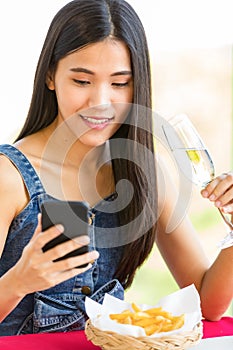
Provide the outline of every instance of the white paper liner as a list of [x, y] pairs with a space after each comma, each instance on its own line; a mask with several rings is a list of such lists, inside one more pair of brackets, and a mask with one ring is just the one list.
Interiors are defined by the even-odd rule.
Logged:
[[[166, 311], [171, 313], [172, 315], [177, 316], [185, 313], [185, 318], [184, 325], [180, 328], [173, 331], [155, 333], [149, 337], [158, 337], [167, 336], [185, 331], [192, 331], [195, 326], [201, 321], [202, 317], [199, 295], [194, 285], [190, 285], [171, 294], [161, 299], [157, 304], [152, 306], [143, 304], [138, 305], [143, 311], [153, 307], [161, 307]], [[138, 337], [145, 337], [146, 333], [142, 327], [117, 323], [116, 321], [110, 319], [109, 314], [120, 313], [127, 309], [132, 309], [131, 304], [116, 298], [106, 293], [102, 305], [87, 297], [85, 300], [85, 305], [87, 314], [90, 319], [93, 326], [103, 331], [108, 331], [117, 333], [123, 335]]]

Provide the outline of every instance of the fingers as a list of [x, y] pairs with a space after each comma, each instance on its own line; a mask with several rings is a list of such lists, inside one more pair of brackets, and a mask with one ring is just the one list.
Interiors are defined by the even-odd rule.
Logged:
[[45, 245], [46, 244], [58, 236], [64, 231], [64, 227], [61, 225], [60, 224], [53, 226], [47, 230], [43, 232], [41, 232], [41, 228], [40, 223], [39, 223], [31, 240], [31, 243], [34, 243], [34, 246], [35, 250], [42, 250], [42, 249]]
[[233, 211], [233, 173], [229, 172], [221, 175], [217, 177], [207, 185], [205, 189], [201, 191], [201, 193], [204, 198], [208, 198], [210, 201], [214, 202], [215, 206], [222, 209], [225, 212], [232, 213]]
[[[75, 269], [76, 273], [81, 273], [87, 270], [91, 267], [94, 260], [98, 259], [99, 255], [100, 254], [96, 251], [90, 251], [90, 252], [77, 256], [54, 262], [54, 271], [68, 271], [74, 269]], [[79, 269], [79, 266], [86, 265], [87, 263], [87, 267], [80, 267]]]
[[[63, 243], [58, 245], [44, 253], [44, 258], [48, 261], [53, 261], [52, 267], [52, 271], [64, 271], [72, 269], [84, 265], [89, 264], [94, 261], [94, 260], [98, 259], [99, 255], [98, 251], [91, 251], [86, 253], [82, 253], [81, 255], [68, 258], [55, 262], [55, 260], [63, 256], [88, 244], [89, 244], [90, 240], [88, 236], [84, 235], [71, 240], [71, 239]], [[77, 274], [77, 268], [75, 273]]]
[[[79, 256], [65, 259], [58, 262], [53, 262], [61, 257], [66, 255], [71, 252], [89, 244], [90, 240], [89, 236], [85, 235], [80, 236], [73, 239], [70, 239], [65, 242], [61, 243], [50, 249], [45, 252], [41, 252], [44, 245], [54, 238], [60, 235], [64, 229], [61, 225], [56, 225], [38, 235], [35, 241], [36, 248], [35, 249], [40, 251], [41, 255], [41, 261], [52, 263], [47, 266], [50, 272], [54, 272], [63, 271], [69, 270], [85, 264], [88, 264], [99, 257], [98, 251], [93, 251], [83, 254]], [[86, 271], [91, 265], [83, 270]], [[81, 272], [76, 270], [76, 274]]]
[[[55, 285], [86, 271], [91, 268], [92, 264], [91, 264], [94, 260], [98, 259], [99, 255], [97, 251], [91, 251], [78, 256], [71, 257], [56, 261], [59, 258], [77, 249], [89, 244], [90, 241], [89, 236], [85, 235], [68, 240], [44, 252], [43, 251], [43, 247], [49, 242], [60, 235], [64, 230], [63, 225], [57, 225], [50, 228], [43, 232], [41, 232], [40, 215], [38, 218], [38, 224], [32, 239], [24, 249], [21, 259], [21, 263], [19, 268], [22, 264], [24, 272], [27, 276], [27, 272], [24, 266], [26, 261], [27, 268], [29, 276], [33, 276], [34, 282], [28, 289], [32, 288], [34, 290], [43, 290]], [[82, 265], [88, 265], [85, 267]]]
[[[55, 226], [54, 226], [44, 232], [43, 233], [43, 239], [44, 237], [46, 241], [46, 237], [48, 237], [48, 241], [52, 239], [51, 237], [54, 235], [56, 235], [53, 237], [55, 237], [64, 231], [64, 229], [62, 225], [57, 225]], [[31, 243], [32, 242], [39, 239], [37, 237], [42, 233], [42, 229], [41, 218], [42, 216], [40, 212], [38, 215], [38, 223], [33, 235], [31, 239]], [[44, 241], [42, 238], [38, 240], [40, 241]]]
[[84, 246], [89, 244], [90, 240], [88, 236], [86, 235], [82, 236], [81, 236], [74, 239], [70, 239], [67, 241], [61, 244], [56, 245], [54, 248], [47, 250], [49, 251], [44, 252], [44, 255], [47, 260], [51, 260], [53, 261], [71, 252]]
[[[50, 286], [53, 286], [63, 282], [73, 277], [77, 276], [77, 274], [80, 274], [85, 272], [91, 268], [92, 266], [90, 263], [86, 266], [88, 267], [74, 268], [75, 267], [68, 269], [63, 269], [63, 271], [59, 271], [51, 272], [50, 275]], [[54, 264], [54, 265], [63, 263], [64, 266], [65, 259], [63, 262], [55, 263]]]
[[[75, 256], [61, 260], [55, 261], [56, 259], [65, 255], [90, 243], [89, 236], [85, 235], [63, 242], [45, 252], [44, 253], [42, 248], [49, 242], [60, 235], [64, 230], [63, 225], [56, 225], [41, 233], [41, 219], [38, 215], [38, 224], [33, 236], [29, 243], [25, 247], [19, 260], [15, 266], [15, 270], [21, 281], [20, 290], [23, 295], [39, 290], [44, 290], [86, 271], [91, 268], [93, 260], [98, 259], [99, 255], [97, 251], [90, 251], [79, 256]], [[85, 267], [82, 265], [88, 265]]]

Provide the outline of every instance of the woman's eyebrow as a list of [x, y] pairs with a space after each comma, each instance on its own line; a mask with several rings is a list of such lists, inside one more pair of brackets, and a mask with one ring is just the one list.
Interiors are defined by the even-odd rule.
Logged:
[[70, 71], [75, 72], [81, 72], [89, 74], [94, 75], [94, 72], [91, 71], [85, 68], [79, 67], [75, 67], [77, 68], [71, 68]]
[[122, 71], [116, 72], [112, 74], [111, 75], [111, 76], [126, 75], [132, 75], [132, 71], [128, 70], [130, 71], [126, 70], [124, 70]]
[[[96, 74], [94, 72], [88, 69], [81, 67], [74, 67], [76, 68], [71, 68], [70, 71], [79, 73], [79, 72], [88, 74], [92, 75]], [[128, 75], [132, 76], [132, 71], [128, 70], [123, 70], [121, 71], [112, 73], [111, 76]]]

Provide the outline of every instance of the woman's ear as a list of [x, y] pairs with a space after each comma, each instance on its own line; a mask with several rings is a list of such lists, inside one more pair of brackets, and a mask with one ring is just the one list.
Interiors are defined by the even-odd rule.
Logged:
[[52, 76], [51, 72], [48, 72], [46, 76], [46, 84], [49, 90], [55, 90], [55, 87], [53, 75]]

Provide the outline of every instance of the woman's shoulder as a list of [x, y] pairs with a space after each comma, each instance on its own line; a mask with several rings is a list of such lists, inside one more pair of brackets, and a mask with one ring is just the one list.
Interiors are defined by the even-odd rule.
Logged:
[[27, 195], [25, 190], [25, 186], [21, 175], [16, 167], [13, 163], [8, 157], [1, 153], [0, 158], [0, 197], [1, 207], [5, 207], [9, 204], [12, 209], [15, 208], [15, 212], [18, 212], [24, 206], [27, 199]]
[[11, 159], [4, 154], [0, 154], [0, 190], [2, 189], [1, 184], [9, 184], [13, 185], [17, 179], [20, 179], [20, 176], [16, 168]]

